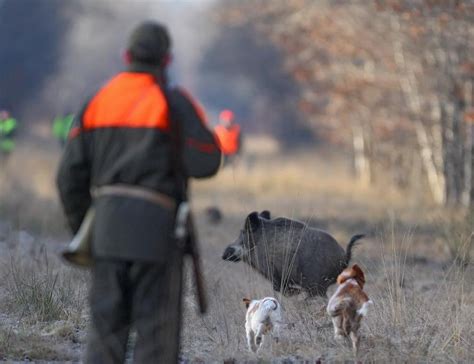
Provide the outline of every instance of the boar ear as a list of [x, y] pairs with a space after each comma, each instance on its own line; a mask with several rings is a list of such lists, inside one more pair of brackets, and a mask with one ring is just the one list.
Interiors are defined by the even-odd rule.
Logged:
[[261, 217], [269, 220], [270, 218], [271, 220], [271, 216], [270, 211], [266, 210], [265, 210], [261, 212], [260, 215]]
[[248, 308], [251, 302], [251, 300], [247, 298], [243, 298], [243, 301], [246, 307], [247, 308]]
[[257, 212], [252, 212], [247, 216], [245, 224], [245, 228], [247, 231], [251, 231], [254, 232], [258, 229], [260, 225], [260, 221], [259, 216]]

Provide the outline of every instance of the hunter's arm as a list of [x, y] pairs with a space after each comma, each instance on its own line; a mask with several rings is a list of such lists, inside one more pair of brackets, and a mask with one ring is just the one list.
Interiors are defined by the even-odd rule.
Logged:
[[175, 89], [170, 92], [170, 105], [173, 110], [173, 118], [177, 119], [181, 127], [181, 135], [183, 147], [182, 156], [186, 177], [200, 178], [209, 177], [217, 173], [221, 163], [221, 152], [216, 138], [213, 132], [208, 128], [206, 118], [203, 110], [187, 93], [180, 89]]

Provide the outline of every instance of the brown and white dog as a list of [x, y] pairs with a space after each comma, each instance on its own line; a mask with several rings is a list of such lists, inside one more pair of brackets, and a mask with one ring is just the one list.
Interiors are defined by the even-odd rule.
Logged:
[[364, 273], [358, 265], [354, 264], [351, 268], [346, 268], [338, 277], [336, 282], [340, 285], [330, 299], [327, 308], [328, 314], [332, 317], [335, 333], [335, 338], [340, 339], [349, 335], [351, 339], [354, 353], [357, 354], [359, 343], [358, 331], [362, 317], [367, 315], [368, 309], [372, 302], [363, 290], [365, 279]]
[[282, 324], [281, 309], [279, 302], [274, 297], [267, 297], [260, 300], [253, 300], [246, 298], [243, 299], [247, 309], [245, 326], [247, 338], [248, 347], [250, 351], [255, 352], [260, 348], [263, 342], [263, 336], [270, 334], [275, 338], [276, 342], [279, 342], [280, 325]]

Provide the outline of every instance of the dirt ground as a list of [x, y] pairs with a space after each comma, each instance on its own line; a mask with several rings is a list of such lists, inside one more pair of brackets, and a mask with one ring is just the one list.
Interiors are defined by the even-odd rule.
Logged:
[[[210, 305], [209, 313], [205, 317], [198, 316], [189, 268], [186, 276], [181, 355], [182, 361], [191, 363], [254, 362], [299, 362], [304, 361], [345, 362], [354, 360], [349, 342], [341, 343], [334, 340], [331, 322], [325, 311], [328, 297], [308, 298], [303, 294], [286, 298], [273, 291], [271, 283], [245, 264], [226, 262], [221, 259], [224, 248], [235, 239], [248, 213], [268, 209], [274, 217], [285, 216], [297, 219], [330, 232], [344, 248], [352, 235], [364, 232], [367, 236], [356, 250], [352, 260], [363, 267], [366, 273], [366, 289], [375, 304], [361, 328], [362, 340], [358, 361], [368, 362], [474, 362], [474, 271], [472, 263], [464, 267], [454, 263], [448, 248], [472, 235], [472, 226], [454, 225], [449, 215], [430, 204], [423, 193], [387, 190], [382, 182], [376, 187], [359, 186], [350, 175], [350, 169], [344, 160], [305, 152], [286, 158], [274, 158], [277, 153], [272, 144], [257, 143], [239, 164], [227, 167], [213, 180], [194, 182], [192, 186], [192, 201], [200, 239], [203, 262]], [[88, 318], [87, 307], [87, 273], [66, 266], [57, 259], [57, 253], [66, 243], [65, 235], [51, 221], [63, 224], [54, 201], [48, 217], [42, 217], [42, 230], [31, 232], [26, 217], [20, 225], [6, 220], [0, 224], [0, 361], [80, 361], [85, 342]], [[267, 340], [258, 355], [248, 352], [245, 341], [243, 297], [259, 298], [275, 295], [281, 302], [286, 325], [279, 344]], [[218, 207], [224, 215], [219, 224], [210, 224], [204, 211], [211, 206]]]

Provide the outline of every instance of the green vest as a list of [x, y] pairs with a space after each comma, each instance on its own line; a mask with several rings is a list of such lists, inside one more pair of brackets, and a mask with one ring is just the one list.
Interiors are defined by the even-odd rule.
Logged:
[[74, 117], [73, 113], [63, 117], [57, 117], [54, 119], [52, 132], [53, 132], [54, 137], [61, 141], [66, 141], [73, 123]]
[[0, 152], [7, 153], [12, 152], [15, 147], [15, 143], [13, 139], [13, 134], [17, 126], [17, 121], [13, 118], [7, 118], [9, 119], [0, 120]]

